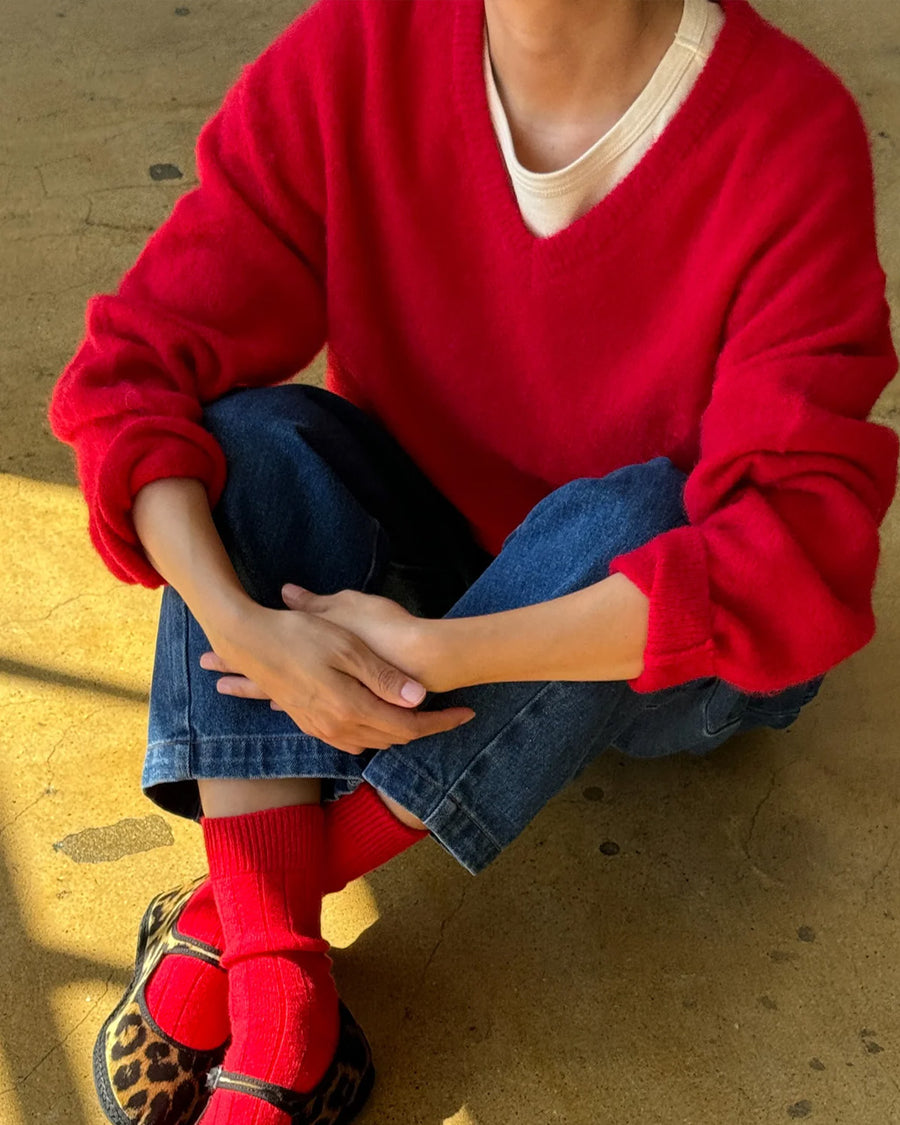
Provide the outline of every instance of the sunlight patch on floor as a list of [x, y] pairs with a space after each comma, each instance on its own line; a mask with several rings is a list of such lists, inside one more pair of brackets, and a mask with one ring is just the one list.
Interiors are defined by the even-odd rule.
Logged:
[[445, 1119], [443, 1125], [478, 1125], [478, 1122], [465, 1105], [451, 1117]]
[[324, 901], [323, 914], [323, 934], [333, 947], [340, 949], [348, 948], [371, 926], [377, 921], [380, 915], [373, 893], [363, 878], [348, 885], [340, 894], [327, 896]]

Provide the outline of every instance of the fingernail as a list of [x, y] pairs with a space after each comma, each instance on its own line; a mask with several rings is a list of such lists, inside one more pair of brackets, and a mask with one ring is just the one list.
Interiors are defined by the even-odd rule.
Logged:
[[401, 697], [408, 702], [416, 705], [422, 702], [427, 692], [423, 686], [412, 681], [407, 681], [401, 690]]
[[282, 592], [293, 593], [302, 593], [306, 592], [303, 588], [296, 584], [292, 583], [283, 584]]

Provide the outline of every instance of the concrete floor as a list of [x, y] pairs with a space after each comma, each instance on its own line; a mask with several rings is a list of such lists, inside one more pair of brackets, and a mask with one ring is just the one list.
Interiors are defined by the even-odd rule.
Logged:
[[[696, 1125], [808, 1119], [822, 1125], [882, 1125], [900, 1122], [900, 913], [898, 703], [900, 538], [896, 506], [888, 521], [878, 600], [880, 634], [870, 647], [831, 675], [816, 702], [788, 732], [745, 736], [710, 759], [638, 764], [608, 754], [553, 804], [494, 867], [474, 881], [430, 843], [329, 902], [327, 920], [342, 991], [371, 1036], [382, 1077], [364, 1121], [386, 1125]], [[300, 1], [187, 0], [134, 5], [115, 0], [4, 0], [0, 10], [0, 435], [0, 574], [0, 949], [0, 1123], [100, 1123], [90, 1080], [90, 1049], [98, 1027], [127, 977], [137, 922], [148, 896], [202, 869], [197, 830], [157, 815], [138, 789], [156, 597], [111, 579], [89, 549], [68, 453], [47, 434], [43, 408], [53, 381], [76, 344], [88, 295], [110, 288], [192, 178], [192, 140], [238, 70], [289, 21]], [[859, 99], [871, 128], [878, 180], [883, 257], [895, 308], [900, 307], [900, 12], [897, 0], [759, 0], [761, 11], [804, 40], [843, 75]], [[878, 418], [897, 421], [900, 391], [894, 386], [879, 403]], [[151, 165], [173, 165], [183, 178], [154, 180]]]

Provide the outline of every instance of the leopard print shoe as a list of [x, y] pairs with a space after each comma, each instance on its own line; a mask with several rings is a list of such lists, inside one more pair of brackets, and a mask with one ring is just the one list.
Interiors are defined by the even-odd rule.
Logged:
[[124, 995], [102, 1026], [94, 1047], [93, 1066], [95, 1085], [104, 1114], [113, 1125], [194, 1125], [209, 1099], [208, 1073], [223, 1060], [226, 1044], [211, 1052], [200, 1052], [183, 1046], [161, 1031], [146, 1007], [145, 988], [155, 967], [166, 954], [178, 953], [218, 966], [221, 951], [179, 932], [177, 923], [187, 902], [202, 880], [157, 896], [150, 903], [141, 922], [133, 977]]
[[[293, 1125], [350, 1125], [361, 1111], [373, 1087], [375, 1075], [369, 1044], [361, 1029], [345, 1006], [341, 1003], [339, 1039], [335, 1055], [325, 1075], [313, 1091], [303, 1094], [245, 1075], [215, 1067], [208, 1076], [209, 1091], [217, 1089], [235, 1091], [267, 1102], [289, 1116]], [[203, 1125], [202, 1115], [198, 1125]]]

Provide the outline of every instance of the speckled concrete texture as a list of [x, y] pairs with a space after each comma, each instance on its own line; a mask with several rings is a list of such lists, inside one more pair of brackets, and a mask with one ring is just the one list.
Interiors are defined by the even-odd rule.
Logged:
[[[607, 754], [551, 806], [491, 869], [474, 881], [428, 843], [327, 903], [341, 990], [371, 1036], [382, 1078], [360, 1125], [738, 1125], [807, 1119], [816, 1125], [900, 1124], [900, 803], [898, 669], [900, 665], [900, 533], [896, 506], [888, 520], [877, 602], [881, 630], [873, 644], [831, 675], [817, 700], [791, 730], [745, 736], [709, 759], [638, 763]], [[156, 596], [116, 584], [92, 554], [68, 453], [51, 440], [43, 419], [49, 387], [78, 340], [87, 297], [111, 287], [193, 177], [192, 142], [231, 79], [295, 14], [297, 1], [191, 0], [136, 4], [128, 0], [4, 0], [0, 8], [0, 678], [0, 1123], [100, 1125], [89, 1072], [92, 1039], [128, 976], [138, 919], [149, 896], [200, 871], [203, 859], [194, 826], [159, 816], [138, 789]], [[895, 0], [759, 0], [760, 9], [823, 56], [854, 89], [870, 126], [877, 172], [883, 257], [895, 310], [900, 306], [900, 11]], [[895, 385], [877, 406], [879, 419], [897, 422], [900, 392]]]

